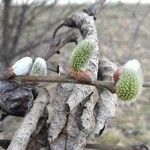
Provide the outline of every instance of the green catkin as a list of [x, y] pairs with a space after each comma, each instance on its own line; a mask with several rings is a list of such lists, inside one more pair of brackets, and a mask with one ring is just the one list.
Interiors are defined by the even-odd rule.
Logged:
[[[126, 67], [124, 68], [121, 76], [120, 77], [119, 81], [117, 82], [116, 89], [116, 93], [119, 99], [123, 100], [124, 101], [132, 101], [136, 99], [139, 95], [140, 94], [142, 89], [143, 79], [141, 72], [141, 68], [139, 68], [136, 70], [134, 67], [136, 67], [136, 64], [135, 66], [133, 65], [133, 70], [132, 67]], [[134, 63], [138, 63], [138, 61], [137, 60], [133, 60]], [[132, 62], [131, 60], [130, 63]], [[140, 67], [140, 65], [138, 66]]]
[[73, 70], [78, 71], [84, 68], [86, 64], [89, 60], [92, 54], [93, 48], [93, 44], [91, 42], [87, 40], [83, 40], [83, 41], [79, 43], [73, 51], [71, 59], [71, 65], [73, 69]]

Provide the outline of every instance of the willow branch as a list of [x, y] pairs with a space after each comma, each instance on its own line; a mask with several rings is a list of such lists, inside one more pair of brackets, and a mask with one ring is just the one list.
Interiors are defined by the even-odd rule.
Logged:
[[35, 83], [38, 82], [43, 82], [56, 83], [54, 82], [63, 83], [69, 83], [78, 84], [89, 85], [93, 86], [106, 88], [110, 90], [110, 91], [114, 90], [114, 82], [100, 81], [96, 80], [91, 82], [87, 81], [77, 80], [70, 78], [63, 77], [57, 76], [58, 77], [54, 76], [48, 76], [50, 77], [42, 76], [19, 76], [14, 79], [16, 81], [26, 82], [24, 83], [29, 82]]
[[[29, 82], [35, 83], [38, 82], [43, 82], [56, 83], [54, 82], [61, 83], [68, 83], [77, 84], [90, 85], [92, 86], [105, 88], [111, 91], [112, 92], [116, 91], [115, 90], [115, 83], [110, 81], [103, 81], [95, 80], [91, 82], [87, 81], [83, 81], [77, 80], [70, 78], [58, 76], [19, 76], [14, 79], [16, 81], [26, 82], [24, 83]], [[143, 87], [150, 87], [150, 82], [144, 82]]]
[[145, 87], [149, 88], [150, 86], [150, 81], [146, 81], [148, 82], [144, 82], [143, 87]]

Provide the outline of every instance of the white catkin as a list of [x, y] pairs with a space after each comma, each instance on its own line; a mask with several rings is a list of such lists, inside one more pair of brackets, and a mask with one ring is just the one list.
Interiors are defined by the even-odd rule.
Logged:
[[42, 58], [38, 57], [38, 59], [37, 57], [33, 64], [30, 74], [31, 75], [42, 76], [46, 76], [47, 74], [47, 68], [46, 61]]
[[12, 67], [13, 70], [16, 76], [22, 75], [26, 75], [29, 74], [30, 71], [33, 63], [33, 59], [30, 57], [25, 57], [21, 59], [16, 62]]

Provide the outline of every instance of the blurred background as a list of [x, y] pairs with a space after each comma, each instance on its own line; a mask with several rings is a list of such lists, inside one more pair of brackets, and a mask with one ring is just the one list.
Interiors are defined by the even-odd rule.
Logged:
[[[49, 48], [49, 44], [52, 39], [52, 34], [58, 24], [67, 16], [76, 11], [83, 9], [89, 4], [95, 2], [95, 0], [22, 0], [0, 0], [0, 66], [1, 70], [11, 65], [18, 59], [27, 55], [34, 58], [38, 56], [44, 57]], [[123, 64], [130, 59], [137, 59], [141, 62], [143, 69], [145, 81], [150, 81], [150, 7], [150, 0], [107, 0], [105, 6], [98, 13], [96, 23], [98, 33], [100, 52], [105, 55], [111, 60], [118, 64]], [[122, 102], [118, 102], [116, 115], [109, 127], [104, 133], [101, 139], [96, 139], [96, 143], [103, 143], [123, 145], [130, 145], [143, 143], [150, 145], [150, 89], [145, 88], [136, 102], [126, 104]], [[69, 44], [64, 47], [60, 55], [55, 55], [47, 61], [48, 66], [54, 66], [61, 63], [64, 66], [68, 66], [67, 60], [69, 59], [71, 51], [75, 44]], [[0, 139], [9, 138], [16, 127], [18, 118], [16, 117], [14, 123], [12, 123], [11, 119], [6, 118], [3, 122], [0, 123]], [[61, 29], [62, 34], [65, 32]]]

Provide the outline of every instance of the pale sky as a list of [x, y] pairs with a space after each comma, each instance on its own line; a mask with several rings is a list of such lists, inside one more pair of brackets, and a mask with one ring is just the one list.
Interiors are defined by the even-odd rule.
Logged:
[[[90, 2], [94, 2], [97, 0], [59, 0], [57, 1], [61, 4], [74, 3], [85, 3]], [[142, 3], [150, 3], [150, 0], [107, 0], [107, 2], [112, 2], [112, 3], [116, 2], [129, 3], [136, 3], [140, 1]]]
[[[92, 3], [96, 1], [97, 0], [58, 0], [58, 4], [62, 4], [75, 3], [79, 4], [86, 3]], [[141, 3], [146, 4], [150, 4], [150, 0], [106, 0], [106, 2], [113, 3], [119, 2], [126, 3], [136, 3], [140, 1]], [[17, 4], [26, 3], [27, 0], [13, 0], [14, 4]], [[38, 2], [43, 0], [28, 0], [28, 3], [34, 2], [38, 1]], [[53, 2], [55, 0], [48, 0], [49, 3]]]

